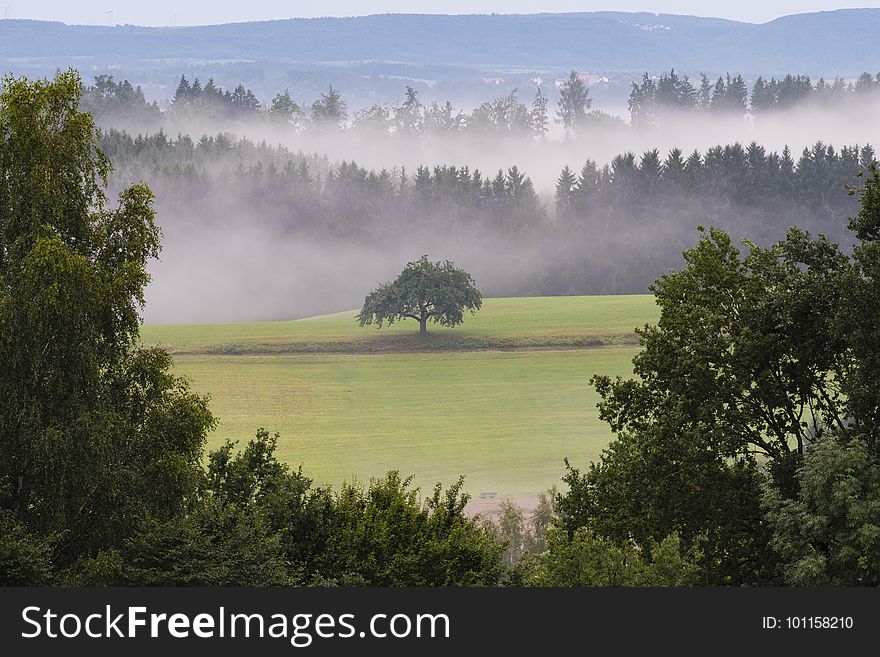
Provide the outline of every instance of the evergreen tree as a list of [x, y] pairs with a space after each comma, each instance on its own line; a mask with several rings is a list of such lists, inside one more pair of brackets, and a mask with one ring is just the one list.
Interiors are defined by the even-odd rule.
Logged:
[[701, 81], [698, 96], [698, 106], [700, 110], [707, 111], [710, 109], [712, 97], [712, 86], [708, 77], [705, 73], [701, 73]]
[[395, 110], [394, 115], [397, 130], [404, 134], [415, 135], [421, 133], [423, 125], [422, 105], [418, 98], [418, 94], [413, 87], [406, 85], [405, 98], [403, 104]]
[[659, 155], [658, 149], [653, 149], [643, 154], [639, 164], [639, 171], [643, 184], [643, 189], [649, 194], [653, 193], [660, 182], [662, 166]]
[[732, 113], [741, 114], [745, 112], [747, 106], [748, 90], [744, 80], [741, 75], [737, 74], [732, 79], [728, 73], [727, 79], [726, 90], [724, 98], [724, 103], [726, 110]]
[[711, 111], [716, 112], [721, 112], [725, 110], [725, 103], [726, 87], [723, 78], [719, 77], [713, 88], [710, 106]]
[[664, 182], [674, 189], [679, 189], [683, 182], [685, 171], [685, 162], [682, 151], [678, 148], [674, 148], [668, 154], [662, 165], [661, 174]]
[[542, 91], [538, 84], [530, 113], [532, 129], [537, 138], [541, 140], [545, 140], [549, 125], [548, 110], [549, 99]]
[[212, 102], [217, 94], [217, 88], [214, 86], [213, 79], [209, 79], [203, 91], [200, 81], [196, 77], [193, 82], [190, 94], [190, 100], [199, 100], [206, 99], [208, 103]]
[[173, 104], [181, 104], [186, 102], [191, 99], [192, 87], [184, 75], [181, 75], [179, 83], [172, 101]]
[[577, 181], [571, 169], [566, 165], [563, 169], [556, 183], [556, 189], [555, 193], [557, 216], [561, 218], [566, 218], [569, 216], [574, 204], [574, 192]]
[[759, 112], [766, 111], [774, 104], [775, 100], [771, 95], [770, 89], [762, 77], [759, 76], [753, 86], [750, 104], [753, 112]]
[[809, 76], [793, 76], [789, 74], [779, 81], [776, 90], [776, 105], [781, 108], [785, 108], [794, 107], [808, 97], [814, 91]]
[[322, 93], [320, 98], [312, 103], [311, 110], [311, 116], [313, 123], [325, 125], [331, 125], [340, 128], [347, 118], [347, 105], [342, 99], [341, 94], [335, 89], [331, 85], [327, 93]]
[[633, 126], [644, 126], [653, 125], [655, 119], [656, 107], [656, 86], [654, 80], [645, 73], [640, 86], [633, 83], [628, 105], [631, 117], [631, 122]]
[[694, 107], [697, 100], [697, 93], [687, 76], [680, 78], [673, 69], [668, 73], [660, 77], [656, 85], [656, 93], [655, 100], [656, 106], [665, 109], [686, 110]]
[[684, 182], [686, 190], [693, 194], [698, 193], [702, 184], [703, 172], [703, 167], [702, 156], [700, 152], [695, 149], [688, 157], [685, 162], [684, 171]]

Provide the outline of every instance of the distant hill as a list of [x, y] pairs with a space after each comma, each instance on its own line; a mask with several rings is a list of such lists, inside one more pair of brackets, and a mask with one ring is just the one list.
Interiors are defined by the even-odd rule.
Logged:
[[0, 21], [0, 65], [7, 70], [25, 62], [49, 65], [105, 66], [111, 64], [142, 69], [180, 62], [227, 62], [231, 60], [324, 65], [375, 62], [455, 66], [499, 71], [512, 69], [547, 70], [570, 68], [599, 71], [657, 71], [674, 67], [680, 70], [774, 74], [793, 72], [830, 76], [880, 70], [880, 9], [853, 9], [786, 16], [765, 24], [751, 24], [727, 20], [661, 14], [609, 12], [523, 15], [413, 15], [391, 14], [349, 18], [298, 19], [196, 27], [76, 26], [53, 22], [14, 20]]

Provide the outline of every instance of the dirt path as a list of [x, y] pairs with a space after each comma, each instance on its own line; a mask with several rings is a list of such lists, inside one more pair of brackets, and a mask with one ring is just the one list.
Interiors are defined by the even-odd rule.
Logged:
[[501, 497], [481, 499], [477, 497], [470, 500], [465, 508], [465, 514], [471, 517], [482, 515], [496, 520], [501, 515], [501, 503], [504, 499], [508, 499], [518, 506], [523, 513], [524, 517], [528, 518], [535, 510], [538, 504], [538, 496], [529, 497], [509, 498]]

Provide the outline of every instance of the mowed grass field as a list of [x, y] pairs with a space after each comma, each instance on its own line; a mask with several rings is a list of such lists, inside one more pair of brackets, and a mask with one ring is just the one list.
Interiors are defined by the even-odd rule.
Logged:
[[[630, 376], [634, 327], [657, 319], [658, 312], [650, 295], [631, 296], [486, 299], [483, 310], [456, 329], [428, 328], [439, 335], [460, 332], [475, 339], [456, 350], [445, 343], [437, 350], [430, 341], [399, 344], [418, 328], [414, 321], [394, 325], [390, 331], [357, 327], [353, 311], [296, 321], [216, 325], [146, 325], [141, 332], [144, 343], [161, 344], [175, 353], [175, 369], [190, 379], [195, 390], [208, 394], [219, 425], [208, 441], [211, 448], [226, 439], [245, 441], [261, 426], [280, 433], [278, 456], [323, 484], [338, 486], [344, 480], [368, 480], [393, 468], [414, 476], [424, 491], [440, 480], [445, 486], [464, 474], [469, 493], [495, 492], [498, 497], [530, 497], [560, 482], [566, 457], [580, 467], [597, 457], [611, 436], [606, 424], [599, 422], [595, 394], [588, 380], [595, 373]], [[250, 345], [243, 355], [227, 355], [221, 346]], [[598, 348], [571, 348], [587, 337], [596, 338]], [[363, 340], [373, 344], [359, 353]], [[312, 354], [305, 345], [316, 346]]]
[[290, 321], [219, 324], [155, 324], [142, 327], [142, 339], [149, 344], [160, 344], [173, 353], [239, 354], [244, 353], [374, 352], [472, 349], [594, 346], [637, 343], [632, 329], [659, 317], [652, 295], [610, 295], [606, 296], [533, 297], [485, 299], [481, 310], [472, 316], [466, 313], [464, 323], [452, 329], [430, 323], [427, 343], [418, 334], [418, 325], [411, 319], [378, 329], [374, 326], [360, 327], [355, 320], [356, 310]]

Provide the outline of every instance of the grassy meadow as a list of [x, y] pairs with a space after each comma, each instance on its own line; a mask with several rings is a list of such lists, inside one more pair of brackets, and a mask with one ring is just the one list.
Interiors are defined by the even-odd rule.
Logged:
[[473, 316], [466, 314], [464, 324], [451, 329], [430, 323], [427, 343], [418, 334], [418, 325], [411, 319], [378, 329], [374, 326], [360, 327], [355, 320], [356, 310], [289, 321], [218, 324], [154, 324], [143, 326], [141, 335], [145, 343], [162, 345], [172, 353], [242, 354], [246, 353], [360, 352], [406, 351], [549, 347], [581, 347], [638, 343], [633, 328], [658, 318], [658, 312], [652, 295], [609, 295], [609, 296], [493, 298], [485, 299], [481, 310]]
[[[211, 448], [226, 439], [246, 440], [260, 425], [280, 433], [278, 455], [321, 483], [337, 485], [344, 480], [366, 480], [394, 468], [415, 477], [424, 490], [438, 481], [448, 484], [464, 474], [467, 490], [475, 496], [490, 491], [501, 497], [530, 497], [560, 482], [566, 457], [580, 466], [597, 457], [611, 435], [606, 425], [598, 420], [595, 392], [587, 382], [594, 373], [629, 376], [634, 352], [632, 327], [656, 320], [657, 310], [650, 295], [631, 296], [486, 299], [483, 310], [455, 330], [429, 326], [436, 338], [449, 337], [459, 343], [410, 340], [418, 325], [409, 321], [381, 330], [357, 327], [353, 311], [295, 321], [213, 325], [146, 325], [141, 332], [145, 343], [163, 345], [175, 354], [175, 370], [191, 379], [194, 389], [211, 396], [211, 407], [220, 423], [208, 442]], [[240, 355], [228, 346], [241, 345]]]

